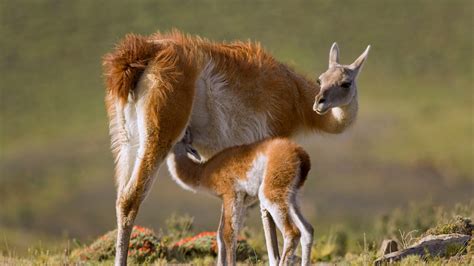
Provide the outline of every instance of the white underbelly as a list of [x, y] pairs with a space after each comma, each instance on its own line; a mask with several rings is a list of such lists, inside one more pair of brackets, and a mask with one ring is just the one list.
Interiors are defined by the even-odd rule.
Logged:
[[232, 93], [223, 75], [212, 74], [212, 64], [208, 64], [202, 73], [196, 84], [196, 92], [191, 119], [188, 127], [191, 131], [193, 139], [193, 145], [201, 155], [207, 158], [227, 147], [251, 143], [262, 139], [271, 135], [266, 113], [259, 113]]

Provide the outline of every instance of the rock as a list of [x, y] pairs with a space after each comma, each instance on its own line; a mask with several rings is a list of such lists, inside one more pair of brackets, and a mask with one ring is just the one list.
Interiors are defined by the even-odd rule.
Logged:
[[415, 244], [406, 249], [386, 254], [377, 259], [374, 263], [376, 265], [381, 265], [385, 263], [390, 262], [398, 261], [407, 256], [412, 255], [417, 255], [423, 257], [431, 256], [434, 257], [449, 257], [456, 254], [465, 247], [472, 237], [468, 235], [458, 234], [444, 234], [442, 235], [430, 235], [426, 236], [421, 239]]
[[395, 240], [391, 239], [387, 239], [383, 240], [381, 247], [378, 254], [381, 256], [397, 251], [398, 251], [398, 244]]
[[415, 247], [421, 245], [428, 245], [435, 244], [443, 242], [447, 244], [450, 244], [458, 241], [462, 241], [466, 243], [470, 240], [470, 236], [468, 235], [460, 234], [454, 233], [456, 234], [449, 234], [433, 235], [429, 235], [422, 238], [410, 247]]

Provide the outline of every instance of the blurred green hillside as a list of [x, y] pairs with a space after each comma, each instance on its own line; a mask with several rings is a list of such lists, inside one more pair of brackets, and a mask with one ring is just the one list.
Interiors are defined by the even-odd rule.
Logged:
[[[256, 39], [277, 58], [313, 78], [326, 70], [329, 47], [336, 40], [340, 45], [343, 62], [350, 63], [371, 43], [372, 51], [359, 79], [360, 113], [356, 125], [344, 135], [300, 136], [297, 140], [311, 152], [313, 167], [302, 197], [303, 210], [320, 231], [344, 222], [360, 229], [367, 219], [406, 205], [410, 202], [431, 200], [437, 204], [449, 206], [472, 198], [474, 193], [473, 82], [473, 2], [468, 0], [337, 1], [133, 1], [27, 1], [1, 0], [0, 5], [0, 235], [10, 246], [19, 250], [40, 239], [44, 242], [66, 236], [85, 240], [115, 227], [113, 163], [109, 150], [108, 127], [103, 103], [104, 89], [100, 59], [128, 32], [148, 34], [173, 28], [219, 41]], [[158, 229], [172, 212], [195, 215], [195, 226], [204, 229], [216, 229], [219, 202], [211, 198], [183, 191], [170, 180], [166, 168], [161, 168], [161, 174], [140, 212], [138, 223]], [[254, 210], [248, 221], [255, 227], [260, 226], [258, 215]]]

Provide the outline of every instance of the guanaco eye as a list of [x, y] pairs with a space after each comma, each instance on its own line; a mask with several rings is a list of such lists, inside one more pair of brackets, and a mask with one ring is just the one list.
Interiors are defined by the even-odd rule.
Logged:
[[318, 78], [316, 82], [317, 82], [318, 85], [321, 85], [321, 80]]
[[342, 88], [347, 88], [345, 89], [350, 88], [351, 84], [350, 82], [345, 82], [340, 85]]

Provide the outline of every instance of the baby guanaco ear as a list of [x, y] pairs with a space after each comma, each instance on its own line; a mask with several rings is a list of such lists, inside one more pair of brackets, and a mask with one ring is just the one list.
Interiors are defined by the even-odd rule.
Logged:
[[369, 51], [371, 47], [369, 44], [368, 46], [364, 52], [349, 66], [352, 69], [357, 71], [357, 73], [359, 73], [368, 55]]
[[198, 161], [201, 161], [201, 157], [197, 151], [190, 145], [186, 145], [186, 150], [187, 154], [193, 157]]
[[338, 46], [336, 42], [334, 42], [330, 49], [329, 58], [329, 67], [339, 64], [339, 50]]

